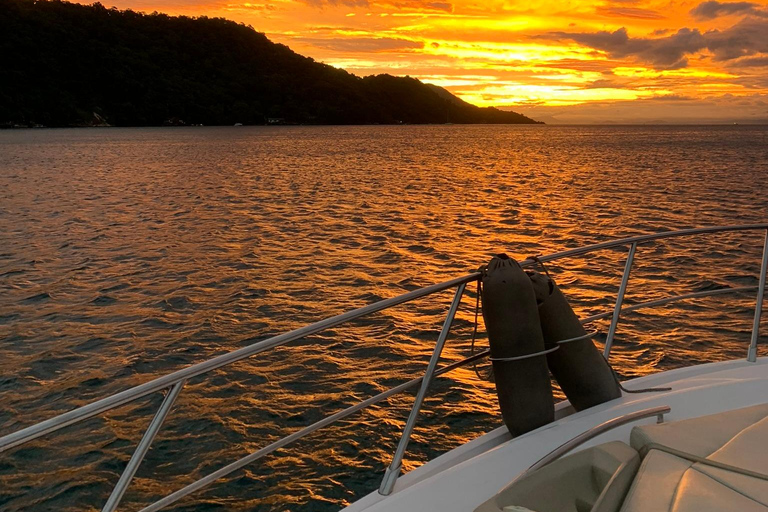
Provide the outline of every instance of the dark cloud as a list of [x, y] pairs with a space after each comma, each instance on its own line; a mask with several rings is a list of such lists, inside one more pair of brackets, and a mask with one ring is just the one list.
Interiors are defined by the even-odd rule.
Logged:
[[768, 12], [764, 10], [760, 9], [760, 5], [752, 2], [719, 2], [715, 0], [711, 0], [702, 3], [690, 11], [695, 18], [702, 19], [713, 19], [720, 16], [724, 16], [736, 14], [745, 15], [753, 15], [763, 17], [768, 16]]
[[599, 7], [595, 10], [598, 14], [611, 17], [631, 18], [644, 19], [664, 19], [667, 17], [656, 11], [646, 9], [630, 7]]
[[453, 6], [450, 2], [436, 1], [410, 0], [400, 1], [374, 0], [298, 0], [304, 4], [319, 8], [340, 6], [369, 8], [375, 6], [387, 6], [404, 10], [429, 11], [452, 12]]
[[568, 39], [589, 47], [606, 52], [612, 58], [620, 58], [634, 57], [644, 62], [650, 63], [655, 69], [679, 69], [688, 66], [688, 56], [704, 50], [711, 51], [714, 61], [729, 61], [768, 52], [768, 19], [746, 18], [728, 29], [707, 31], [703, 33], [697, 29], [681, 28], [676, 33], [656, 38], [634, 38], [629, 36], [625, 27], [612, 32], [604, 31], [589, 33], [575, 33], [557, 32], [540, 37], [547, 38]]
[[687, 66], [686, 54], [694, 53], [706, 47], [706, 41], [703, 35], [696, 29], [683, 28], [673, 35], [654, 39], [629, 37], [626, 28], [621, 28], [613, 32], [602, 31], [593, 33], [582, 33], [570, 34], [561, 32], [552, 34], [563, 39], [569, 39], [590, 47], [607, 52], [612, 58], [622, 58], [634, 56], [651, 63], [658, 69], [679, 69]]
[[726, 61], [760, 53], [768, 53], [768, 19], [744, 19], [729, 29], [722, 31], [710, 31], [705, 34], [708, 42], [707, 46], [714, 54], [715, 61]]
[[665, 95], [655, 96], [644, 99], [647, 101], [676, 101], [674, 102], [683, 101], [699, 101], [698, 99], [693, 97], [677, 94], [667, 94]]
[[370, 7], [370, 4], [368, 0], [300, 0], [304, 3], [311, 6], [321, 8], [328, 6], [336, 6], [359, 7]]
[[339, 38], [331, 39], [309, 38], [296, 38], [296, 40], [317, 47], [336, 51], [351, 52], [383, 52], [423, 48], [423, 43], [393, 38]]
[[588, 89], [622, 89], [633, 88], [632, 84], [628, 81], [622, 81], [611, 79], [598, 79], [588, 84], [583, 88]]
[[750, 67], [768, 67], [768, 55], [763, 55], [759, 56], [742, 58], [731, 63], [729, 63], [729, 67], [739, 68]]
[[447, 12], [451, 12], [453, 8], [452, 4], [444, 2], [432, 2], [425, 5], [430, 8], [436, 10], [446, 11]]

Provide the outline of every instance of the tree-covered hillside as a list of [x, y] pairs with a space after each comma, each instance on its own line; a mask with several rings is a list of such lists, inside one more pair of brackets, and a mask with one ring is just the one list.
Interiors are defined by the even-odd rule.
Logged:
[[453, 98], [453, 102], [418, 80], [384, 75], [361, 78], [297, 54], [285, 46], [270, 42], [264, 35], [247, 26], [222, 19], [177, 17], [108, 9], [97, 3], [90, 6], [47, 0], [0, 0], [0, 125], [39, 123], [50, 127], [91, 124], [100, 119], [117, 126], [157, 125], [182, 120], [189, 124], [264, 124], [271, 118], [290, 123], [327, 124], [388, 123], [533, 123], [523, 115], [491, 109], [480, 109]]

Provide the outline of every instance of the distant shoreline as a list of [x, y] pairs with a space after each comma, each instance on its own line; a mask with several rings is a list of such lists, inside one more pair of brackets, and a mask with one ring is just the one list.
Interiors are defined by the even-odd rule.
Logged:
[[[8, 7], [3, 13], [8, 28], [3, 35], [5, 47], [14, 49], [4, 54], [3, 80], [0, 84], [0, 126], [90, 127], [94, 126], [273, 125], [470, 124], [536, 124], [540, 123], [516, 112], [469, 104], [441, 87], [424, 83], [414, 78], [384, 74], [360, 77], [298, 54], [245, 25], [219, 18], [172, 16], [106, 8], [100, 4], [84, 5], [60, 1], [6, 0]], [[82, 27], [98, 27], [97, 32]]]
[[760, 122], [726, 123], [677, 123], [673, 122], [659, 123], [532, 123], [528, 124], [504, 123], [441, 123], [387, 124], [376, 123], [366, 124], [291, 124], [277, 125], [260, 124], [238, 126], [232, 125], [205, 125], [163, 126], [153, 125], [131, 126], [26, 126], [0, 127], [0, 132], [27, 131], [58, 130], [75, 129], [79, 130], [106, 129], [184, 129], [207, 128], [301, 128], [358, 127], [378, 127], [449, 126], [475, 126], [556, 127], [601, 127], [605, 128], [618, 127], [710, 127], [768, 127], [768, 121]]

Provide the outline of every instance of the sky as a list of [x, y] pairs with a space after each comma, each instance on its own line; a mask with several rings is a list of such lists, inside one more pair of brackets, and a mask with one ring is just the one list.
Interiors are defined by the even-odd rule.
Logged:
[[248, 25], [301, 54], [361, 76], [383, 73], [412, 77], [444, 87], [469, 103], [512, 110], [549, 123], [768, 123], [768, 0], [727, 2], [691, 0], [616, 0], [594, 1], [493, 0], [484, 2], [473, 0], [115, 0], [114, 7], [139, 11], [227, 18]]

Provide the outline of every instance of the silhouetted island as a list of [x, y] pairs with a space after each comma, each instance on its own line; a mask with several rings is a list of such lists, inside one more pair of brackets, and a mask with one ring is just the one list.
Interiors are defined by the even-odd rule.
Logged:
[[383, 75], [362, 78], [297, 54], [284, 45], [275, 44], [249, 26], [218, 18], [191, 18], [108, 9], [98, 3], [90, 6], [47, 0], [0, 0], [0, 126], [147, 126], [191, 124], [220, 125], [251, 124], [536, 123], [523, 115], [491, 108], [479, 108], [462, 101], [443, 89], [413, 79]]

